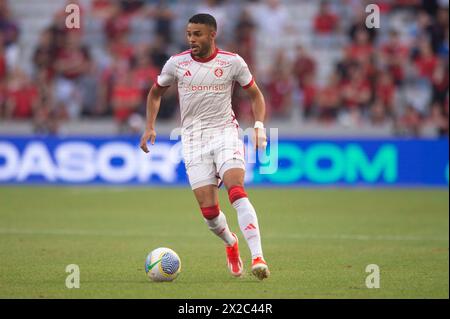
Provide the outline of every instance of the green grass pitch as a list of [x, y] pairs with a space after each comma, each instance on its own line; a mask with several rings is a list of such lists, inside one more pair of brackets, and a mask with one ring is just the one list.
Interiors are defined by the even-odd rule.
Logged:
[[[232, 230], [238, 233], [246, 274], [240, 278], [231, 277], [226, 267], [223, 243], [211, 234], [204, 223], [191, 191], [187, 188], [178, 188], [24, 187], [0, 187], [0, 298], [449, 298], [449, 211], [448, 190], [348, 189], [246, 189], [258, 213], [264, 250], [272, 274], [270, 279], [260, 282], [249, 273], [250, 255], [245, 242], [238, 228], [236, 214], [229, 203], [224, 189], [220, 190], [220, 205], [226, 214]], [[153, 283], [148, 280], [144, 271], [144, 261], [148, 252], [159, 246], [171, 247], [181, 256], [182, 272], [173, 283]], [[366, 276], [365, 267], [374, 263], [380, 267], [380, 289], [368, 289], [365, 284]], [[65, 267], [71, 263], [80, 266], [80, 289], [67, 289]]]

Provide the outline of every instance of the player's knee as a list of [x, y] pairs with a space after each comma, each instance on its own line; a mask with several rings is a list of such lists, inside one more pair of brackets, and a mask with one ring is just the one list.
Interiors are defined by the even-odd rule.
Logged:
[[230, 203], [232, 204], [237, 200], [243, 198], [247, 198], [247, 194], [244, 189], [243, 185], [237, 184], [228, 188], [228, 194]]
[[245, 170], [237, 168], [233, 168], [226, 171], [225, 172], [223, 176], [223, 182], [226, 188], [229, 189], [235, 186], [238, 186], [243, 187], [244, 185]]
[[220, 215], [220, 209], [218, 204], [215, 205], [207, 207], [201, 207], [201, 211], [204, 218], [209, 219], [213, 219]]
[[227, 178], [229, 179], [224, 179], [224, 182], [223, 180], [224, 185], [228, 190], [232, 188], [233, 187], [238, 186], [243, 188], [244, 187], [244, 183], [243, 180], [237, 178], [233, 179]]
[[211, 198], [208, 196], [203, 196], [201, 197], [197, 197], [197, 201], [200, 207], [211, 207], [219, 205], [215, 198]]

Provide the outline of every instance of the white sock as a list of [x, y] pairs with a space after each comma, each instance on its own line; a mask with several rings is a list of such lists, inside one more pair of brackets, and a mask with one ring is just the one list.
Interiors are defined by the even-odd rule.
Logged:
[[205, 221], [212, 232], [223, 240], [226, 244], [230, 246], [234, 244], [236, 240], [234, 236], [232, 234], [227, 224], [227, 222], [225, 214], [221, 211], [220, 210], [220, 214], [216, 217], [212, 219], [205, 219]]
[[250, 202], [248, 198], [244, 197], [233, 202], [232, 206], [236, 209], [238, 217], [238, 221], [240, 226], [241, 231], [245, 238], [249, 247], [253, 259], [257, 257], [263, 257], [259, 227], [256, 213], [254, 208]]

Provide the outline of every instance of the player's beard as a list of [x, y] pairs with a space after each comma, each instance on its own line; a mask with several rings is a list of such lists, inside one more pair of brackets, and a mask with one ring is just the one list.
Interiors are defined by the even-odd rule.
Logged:
[[193, 55], [199, 58], [206, 58], [208, 57], [211, 50], [212, 45], [200, 45], [196, 48], [198, 48], [197, 54], [193, 53]]

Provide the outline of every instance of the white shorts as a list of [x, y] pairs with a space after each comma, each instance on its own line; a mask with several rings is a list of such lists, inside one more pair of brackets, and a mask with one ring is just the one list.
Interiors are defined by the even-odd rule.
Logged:
[[228, 128], [204, 131], [187, 136], [183, 136], [183, 154], [186, 170], [192, 190], [207, 185], [217, 185], [219, 176], [222, 180], [225, 172], [232, 168], [242, 168], [245, 172], [244, 143], [239, 137], [238, 129], [234, 127], [226, 127]]

